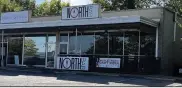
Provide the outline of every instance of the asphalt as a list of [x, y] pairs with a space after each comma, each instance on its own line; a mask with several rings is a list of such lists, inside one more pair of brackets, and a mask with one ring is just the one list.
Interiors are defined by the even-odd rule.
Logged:
[[40, 74], [46, 75], [50, 75], [65, 74], [69, 74], [67, 73], [76, 75], [91, 76], [103, 76], [118, 77], [122, 77], [133, 78], [144, 79], [157, 80], [166, 81], [170, 81], [178, 83], [182, 83], [182, 78], [180, 77], [167, 76], [159, 75], [144, 75], [128, 74], [123, 74], [107, 73], [103, 73], [91, 72], [87, 72], [71, 71], [42, 71], [33, 69], [29, 70], [31, 69], [25, 69], [9, 68], [0, 68], [1, 71], [4, 72], [2, 71], [11, 72], [9, 73], [14, 72], [26, 72]]

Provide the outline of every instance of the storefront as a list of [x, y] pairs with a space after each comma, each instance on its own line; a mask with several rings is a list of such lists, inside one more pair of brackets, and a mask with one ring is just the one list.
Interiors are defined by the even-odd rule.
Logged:
[[[63, 8], [62, 12], [62, 16], [48, 17], [32, 18], [30, 15], [31, 11], [13, 12], [5, 13], [1, 14], [1, 22], [0, 26], [1, 32], [1, 50], [1, 62], [1, 66], [29, 66], [44, 67], [48, 69], [71, 70], [95, 72], [99, 72], [136, 73], [160, 73], [161, 61], [159, 54], [160, 46], [159, 29], [161, 30], [159, 25], [160, 21], [155, 19], [150, 18], [150, 16], [146, 16], [147, 10], [150, 14], [153, 11], [158, 11], [163, 9], [147, 9], [143, 11], [139, 10], [115, 12], [104, 12], [101, 14], [100, 6], [95, 4], [90, 5], [71, 7], [67, 7]], [[139, 11], [137, 13], [133, 11]], [[128, 14], [130, 12], [133, 14]]]

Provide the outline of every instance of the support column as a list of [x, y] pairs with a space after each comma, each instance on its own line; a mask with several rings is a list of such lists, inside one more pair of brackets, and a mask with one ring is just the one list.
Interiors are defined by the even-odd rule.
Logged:
[[140, 58], [140, 49], [141, 41], [140, 30], [138, 31], [139, 33], [139, 38], [138, 42], [139, 40], [138, 47], [138, 69], [140, 72], [139, 68]]
[[156, 30], [156, 43], [155, 52], [155, 56], [157, 60], [158, 58], [158, 41], [159, 35], [158, 31], [159, 31], [157, 27]]
[[22, 66], [24, 62], [24, 51], [25, 47], [24, 49], [25, 45], [25, 34], [23, 34], [23, 39], [22, 52]]
[[54, 61], [54, 68], [58, 69], [57, 68], [57, 57], [60, 51], [60, 31], [56, 32], [56, 44], [55, 51], [55, 55], [54, 58], [55, 56]]
[[1, 51], [1, 57], [2, 55], [1, 60], [1, 67], [4, 67], [4, 60], [3, 56], [4, 52], [3, 53], [4, 43], [3, 45], [4, 41], [4, 30], [2, 30], [2, 39], [0, 40], [2, 40], [1, 44], [2, 42]]
[[48, 54], [47, 56], [48, 50], [48, 34], [46, 34], [46, 37], [45, 42], [46, 40], [45, 45], [45, 53], [46, 51], [45, 55], [46, 59], [45, 57], [45, 68], [47, 68], [47, 58]]
[[123, 47], [122, 45], [123, 49], [123, 55], [122, 64], [122, 68], [124, 68], [124, 60], [125, 52], [124, 54], [125, 46], [124, 48], [125, 36], [125, 31], [123, 34]]

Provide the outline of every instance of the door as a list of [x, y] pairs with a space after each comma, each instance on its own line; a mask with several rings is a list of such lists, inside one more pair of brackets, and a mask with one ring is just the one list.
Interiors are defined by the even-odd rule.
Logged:
[[49, 68], [54, 68], [54, 62], [56, 47], [56, 35], [54, 34], [48, 34], [47, 41], [47, 49], [46, 47], [47, 51], [46, 58], [47, 56], [46, 61], [46, 67]]
[[68, 53], [69, 45], [69, 33], [65, 33], [67, 34], [60, 34], [60, 54], [68, 54], [69, 52]]

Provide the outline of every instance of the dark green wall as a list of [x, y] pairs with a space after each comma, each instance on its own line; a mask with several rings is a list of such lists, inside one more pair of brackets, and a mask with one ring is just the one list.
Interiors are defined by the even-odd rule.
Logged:
[[161, 58], [161, 73], [167, 75], [172, 75], [173, 61], [173, 48], [174, 32], [173, 28], [174, 30], [174, 21], [173, 19], [174, 13], [173, 13], [170, 11], [166, 9], [164, 9], [163, 12], [163, 17], [161, 21], [159, 32], [160, 33], [159, 40], [159, 51]]
[[179, 25], [182, 24], [182, 20], [180, 16], [178, 16], [177, 21], [180, 23], [178, 24], [177, 23], [176, 30], [176, 41], [174, 43], [173, 53], [174, 57], [174, 64], [177, 65], [181, 65], [182, 67], [182, 39], [181, 41], [182, 35], [182, 29]]

